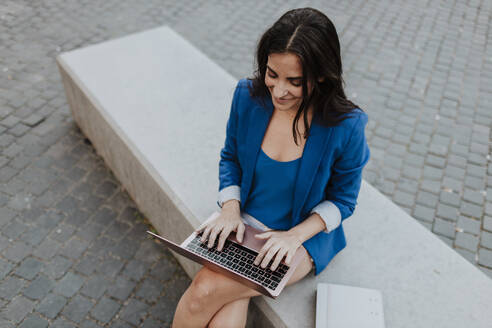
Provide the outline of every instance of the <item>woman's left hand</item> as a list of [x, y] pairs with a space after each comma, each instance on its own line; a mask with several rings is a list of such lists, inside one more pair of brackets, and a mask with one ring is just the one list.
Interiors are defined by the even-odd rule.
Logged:
[[286, 256], [285, 264], [289, 265], [297, 250], [302, 245], [301, 241], [297, 235], [290, 231], [270, 231], [255, 235], [256, 238], [261, 239], [268, 239], [261, 249], [254, 262], [255, 266], [261, 263], [261, 268], [266, 268], [274, 256], [276, 256], [271, 266], [271, 270], [275, 271], [283, 258]]

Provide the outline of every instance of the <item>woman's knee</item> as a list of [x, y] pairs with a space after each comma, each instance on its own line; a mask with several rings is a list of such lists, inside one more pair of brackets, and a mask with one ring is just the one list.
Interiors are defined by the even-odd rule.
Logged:
[[217, 289], [217, 280], [219, 279], [218, 274], [206, 268], [202, 268], [196, 275], [193, 280], [190, 286], [189, 296], [189, 300], [188, 304], [190, 313], [195, 313], [203, 311], [207, 304], [210, 304], [211, 299], [213, 298]]

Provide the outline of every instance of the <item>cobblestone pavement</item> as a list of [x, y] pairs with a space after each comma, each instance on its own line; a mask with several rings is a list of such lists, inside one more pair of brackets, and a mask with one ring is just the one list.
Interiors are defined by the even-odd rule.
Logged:
[[491, 1], [256, 1], [127, 1], [51, 1], [3, 0], [0, 5], [0, 327], [45, 327], [160, 327], [169, 325], [177, 300], [190, 281], [170, 254], [144, 235], [148, 226], [133, 202], [73, 122], [54, 59], [59, 53], [166, 24], [173, 28], [237, 78], [249, 76], [252, 69], [254, 46], [261, 32], [285, 11], [294, 7], [311, 6], [321, 9], [334, 21], [341, 38], [348, 95], [370, 114], [367, 133], [373, 155], [364, 177], [468, 260], [492, 277], [492, 166], [490, 157], [492, 116], [492, 35], [490, 31]]

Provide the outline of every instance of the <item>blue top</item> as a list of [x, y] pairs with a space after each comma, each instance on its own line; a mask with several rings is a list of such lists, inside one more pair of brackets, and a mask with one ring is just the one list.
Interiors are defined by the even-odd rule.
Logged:
[[278, 161], [271, 158], [260, 148], [260, 154], [257, 159], [255, 167], [252, 187], [244, 208], [245, 212], [257, 219], [271, 229], [280, 230], [287, 230], [291, 228], [292, 216], [292, 208], [294, 196], [294, 190], [297, 173], [300, 162], [300, 158], [290, 161]]

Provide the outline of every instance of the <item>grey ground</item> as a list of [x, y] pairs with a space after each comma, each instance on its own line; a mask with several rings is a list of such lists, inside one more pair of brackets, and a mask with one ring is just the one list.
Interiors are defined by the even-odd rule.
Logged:
[[367, 134], [373, 156], [365, 172], [365, 178], [473, 264], [492, 277], [492, 164], [491, 160], [492, 92], [492, 64], [491, 1], [483, 1], [191, 1], [36, 1], [2, 0], [0, 9], [0, 327], [160, 327], [169, 325], [176, 303], [190, 281], [169, 253], [145, 235], [146, 220], [73, 122], [54, 59], [59, 53], [162, 25], [169, 25], [238, 79], [251, 74], [255, 42], [264, 29], [289, 8], [311, 6], [320, 9], [332, 18], [340, 34], [347, 95], [370, 115]]

